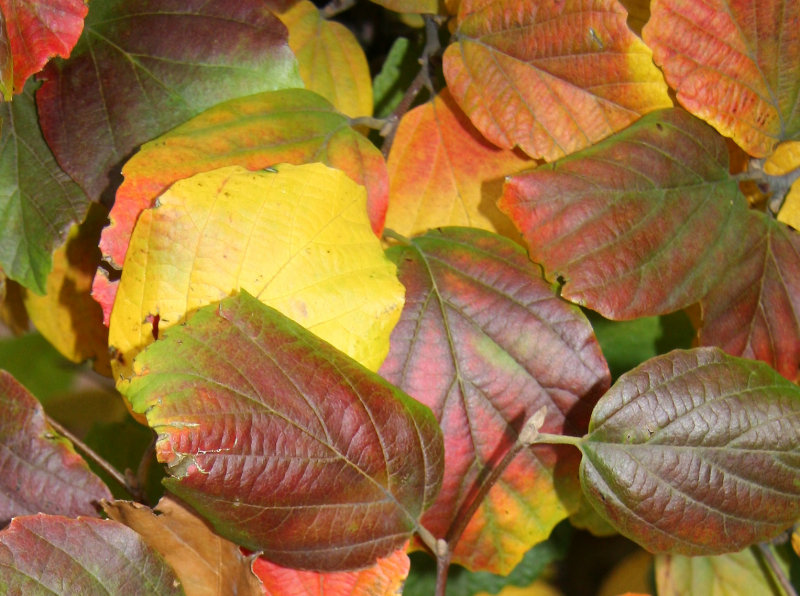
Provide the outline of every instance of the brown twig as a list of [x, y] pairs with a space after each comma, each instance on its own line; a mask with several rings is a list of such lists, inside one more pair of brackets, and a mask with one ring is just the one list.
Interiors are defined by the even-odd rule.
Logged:
[[789, 580], [784, 570], [779, 564], [772, 551], [769, 544], [761, 543], [757, 545], [759, 551], [776, 580], [787, 596], [798, 596], [797, 592]]

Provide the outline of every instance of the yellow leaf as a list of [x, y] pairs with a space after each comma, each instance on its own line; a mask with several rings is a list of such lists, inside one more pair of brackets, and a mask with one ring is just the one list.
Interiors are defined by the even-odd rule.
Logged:
[[[782, 175], [800, 167], [800, 141], [781, 143], [764, 164], [764, 172], [771, 175]], [[783, 205], [778, 214], [777, 219], [782, 222], [800, 231], [800, 180], [794, 182], [785, 198]]]
[[94, 369], [105, 375], [110, 374], [107, 344], [107, 331], [104, 325], [101, 307], [90, 295], [92, 281], [100, 261], [100, 253], [97, 247], [101, 229], [106, 221], [106, 211], [95, 204], [81, 225], [72, 227], [64, 244], [53, 252], [53, 267], [46, 281], [46, 293], [41, 296], [23, 289], [23, 300], [30, 320], [39, 331], [60, 353], [73, 362], [81, 362], [87, 359], [94, 359]]
[[238, 166], [216, 169], [178, 182], [158, 198], [156, 207], [142, 211], [133, 233], [110, 322], [109, 343], [116, 355], [112, 363], [118, 382], [131, 374], [133, 357], [165, 329], [180, 322], [197, 309], [243, 289], [287, 315], [372, 370], [377, 370], [388, 351], [390, 334], [403, 308], [404, 289], [397, 279], [395, 266], [383, 255], [378, 238], [373, 234], [366, 212], [366, 191], [342, 172], [317, 163], [298, 166], [283, 164], [270, 171], [252, 172]]
[[297, 59], [299, 73], [307, 89], [315, 92], [328, 100], [341, 112], [351, 117], [371, 116], [373, 106], [372, 84], [368, 64], [362, 48], [351, 32], [339, 23], [323, 19], [315, 5], [307, 0], [300, 0], [285, 12], [277, 15], [289, 31], [289, 44]]

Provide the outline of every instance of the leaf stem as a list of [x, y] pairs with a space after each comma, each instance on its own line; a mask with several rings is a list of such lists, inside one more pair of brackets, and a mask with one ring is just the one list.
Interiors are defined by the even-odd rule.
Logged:
[[762, 192], [769, 192], [771, 196], [769, 203], [769, 209], [773, 214], [777, 214], [781, 209], [791, 187], [800, 177], [800, 166], [783, 174], [778, 175], [768, 174], [764, 170], [765, 159], [751, 159], [744, 177], [766, 187], [766, 189], [762, 188]]
[[546, 433], [538, 433], [538, 434], [531, 444], [563, 444], [572, 445], [579, 448], [583, 440], [582, 438], [565, 435], [561, 435]]
[[390, 228], [385, 227], [383, 231], [383, 239], [392, 239], [406, 246], [410, 246], [411, 242], [408, 238], [396, 232]]
[[350, 126], [352, 127], [361, 125], [372, 129], [382, 131], [389, 123], [388, 119], [364, 116], [350, 119]]
[[332, 0], [324, 6], [320, 11], [321, 16], [326, 19], [329, 19], [339, 14], [348, 10], [356, 4], [356, 0]]
[[798, 596], [797, 592], [790, 582], [783, 569], [779, 564], [772, 551], [768, 543], [759, 543], [757, 546], [759, 551], [776, 580], [787, 596]]
[[93, 461], [119, 484], [138, 502], [144, 502], [144, 496], [140, 488], [135, 480], [127, 478], [102, 457], [71, 432], [47, 414], [45, 416], [48, 424], [60, 434], [66, 438], [78, 449], [86, 456]]

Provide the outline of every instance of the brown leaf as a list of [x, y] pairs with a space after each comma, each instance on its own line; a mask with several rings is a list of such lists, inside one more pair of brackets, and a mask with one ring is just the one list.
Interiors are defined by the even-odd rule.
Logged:
[[214, 534], [204, 521], [173, 497], [165, 496], [159, 502], [154, 510], [137, 503], [126, 501], [103, 502], [103, 508], [109, 517], [128, 526], [140, 534], [146, 543], [161, 554], [174, 571], [181, 581], [187, 596], [206, 596], [235, 594], [239, 596], [262, 596], [261, 583], [252, 571], [250, 558], [244, 556], [235, 544]]

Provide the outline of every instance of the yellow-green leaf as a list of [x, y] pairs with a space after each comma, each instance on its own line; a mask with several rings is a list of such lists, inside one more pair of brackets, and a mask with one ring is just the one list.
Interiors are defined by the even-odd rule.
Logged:
[[[764, 164], [764, 172], [771, 175], [783, 175], [800, 167], [800, 142], [786, 142], [778, 146]], [[783, 204], [777, 216], [778, 220], [800, 231], [800, 181], [795, 181], [785, 196]]]
[[314, 4], [307, 0], [300, 0], [285, 12], [277, 15], [289, 31], [289, 45], [298, 60], [299, 73], [307, 89], [315, 92], [327, 99], [341, 112], [351, 117], [370, 116], [372, 112], [372, 85], [368, 64], [363, 50], [353, 34], [344, 25], [324, 19]]
[[297, 166], [284, 164], [268, 171], [252, 172], [236, 166], [206, 172], [178, 182], [158, 198], [157, 206], [143, 211], [133, 233], [110, 322], [109, 343], [116, 356], [111, 362], [117, 378], [130, 376], [132, 358], [166, 328], [180, 322], [197, 309], [243, 289], [282, 312], [371, 369], [377, 370], [389, 349], [389, 335], [401, 312], [405, 291], [397, 279], [395, 267], [384, 256], [378, 238], [373, 234], [366, 212], [366, 191], [342, 172], [320, 164]]

